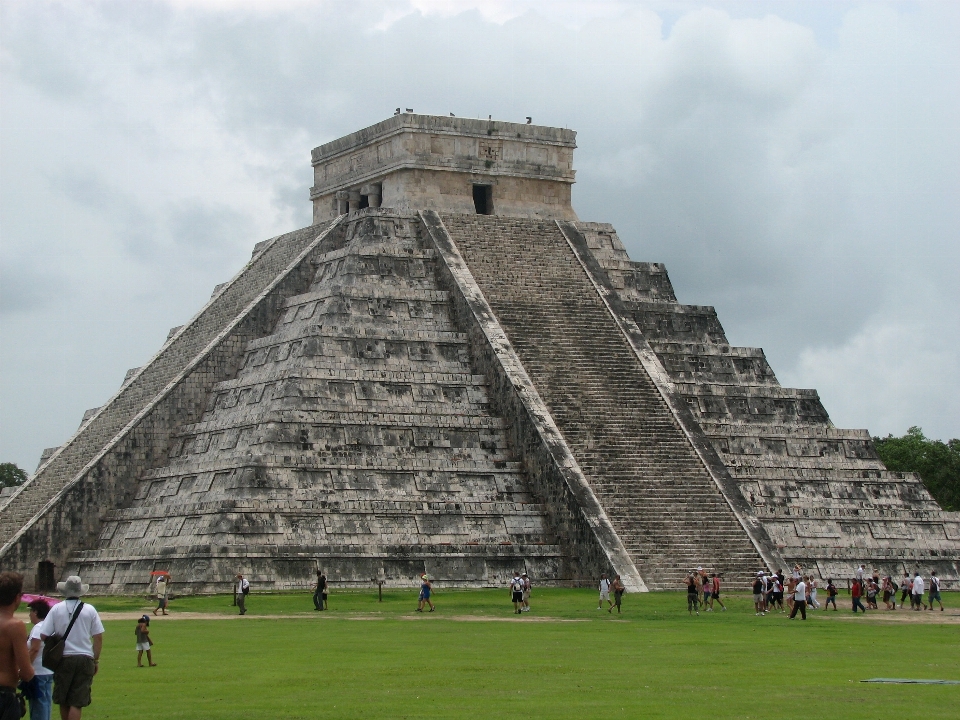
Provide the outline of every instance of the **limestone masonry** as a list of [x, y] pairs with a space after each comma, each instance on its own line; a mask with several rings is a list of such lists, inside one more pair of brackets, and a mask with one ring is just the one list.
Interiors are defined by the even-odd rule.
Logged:
[[592, 584], [602, 571], [619, 573], [631, 590], [678, 589], [686, 571], [701, 565], [724, 573], [729, 587], [742, 587], [757, 568], [803, 565], [822, 577], [847, 578], [861, 561], [886, 573], [936, 569], [949, 588], [960, 581], [960, 514], [941, 511], [914, 474], [889, 472], [879, 460], [867, 431], [835, 429], [814, 390], [782, 388], [760, 349], [730, 346], [713, 308], [679, 304], [663, 264], [632, 262], [611, 225], [579, 221], [571, 205], [575, 132], [556, 128], [406, 113], [314, 149], [313, 226], [257, 244], [250, 262], [139, 368], [131, 369], [115, 397], [86, 413], [74, 437], [44, 453], [35, 476], [13, 495], [0, 498], [0, 567], [24, 572], [32, 589], [50, 589], [59, 578], [77, 572], [99, 592], [142, 593], [153, 570], [170, 570], [181, 592], [225, 591], [240, 571], [260, 590], [308, 587], [317, 568], [337, 584], [407, 586], [423, 571], [447, 585], [503, 585], [515, 569], [525, 570], [540, 584]]

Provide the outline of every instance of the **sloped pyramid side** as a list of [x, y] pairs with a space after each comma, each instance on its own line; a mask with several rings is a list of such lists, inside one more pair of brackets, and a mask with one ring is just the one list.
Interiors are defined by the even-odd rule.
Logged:
[[960, 585], [960, 514], [942, 511], [915, 474], [888, 471], [879, 459], [868, 431], [835, 428], [815, 389], [782, 388], [761, 349], [731, 346], [713, 307], [679, 304], [663, 264], [631, 261], [611, 224], [577, 223], [613, 292], [619, 297], [658, 358], [673, 385], [738, 486], [741, 493], [789, 563], [798, 563], [825, 578], [848, 578], [859, 563], [898, 578], [919, 569], [925, 575], [935, 569], [947, 588]]
[[100, 530], [102, 513], [129, 502], [134, 493], [132, 479], [145, 469], [164, 463], [172, 429], [199, 417], [212, 384], [233, 374], [245, 342], [272, 327], [279, 300], [309, 283], [309, 260], [323, 243], [334, 224], [308, 227], [258, 244], [252, 259], [231, 281], [218, 288], [209, 302], [192, 320], [177, 330], [159, 352], [122, 385], [121, 390], [81, 426], [77, 433], [46, 459], [32, 478], [0, 510], [0, 567], [25, 573], [28, 588], [34, 585], [39, 562], [52, 563], [59, 574], [74, 548], [92, 546]]
[[472, 370], [467, 339], [454, 325], [448, 293], [437, 288], [434, 251], [424, 245], [418, 219], [368, 209], [344, 224], [342, 242], [313, 261], [317, 271], [309, 289], [285, 300], [283, 312], [270, 332], [247, 343], [236, 377], [215, 384], [204, 416], [177, 429], [168, 465], [140, 474], [133, 503], [108, 515], [96, 549], [75, 554], [70, 567], [100, 591], [125, 593], [140, 590], [154, 568], [171, 571], [179, 587], [197, 591], [225, 590], [239, 570], [260, 589], [305, 587], [319, 568], [335, 582], [369, 584], [383, 568], [388, 584], [407, 585], [425, 570], [439, 580], [457, 584], [504, 584], [515, 569], [524, 569], [541, 582], [556, 582], [570, 570], [518, 460], [506, 445], [503, 420], [489, 412], [485, 378]]

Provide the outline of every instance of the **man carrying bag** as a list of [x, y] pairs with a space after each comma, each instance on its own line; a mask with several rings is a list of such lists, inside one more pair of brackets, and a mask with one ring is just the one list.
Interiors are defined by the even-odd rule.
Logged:
[[44, 643], [42, 662], [44, 666], [54, 671], [53, 703], [59, 705], [62, 720], [80, 720], [83, 708], [90, 705], [93, 678], [97, 673], [104, 629], [100, 617], [93, 606], [80, 601], [80, 597], [89, 591], [89, 585], [82, 584], [80, 576], [71, 576], [64, 582], [58, 583], [58, 590], [66, 597], [65, 601], [54, 606], [47, 616], [41, 637]]

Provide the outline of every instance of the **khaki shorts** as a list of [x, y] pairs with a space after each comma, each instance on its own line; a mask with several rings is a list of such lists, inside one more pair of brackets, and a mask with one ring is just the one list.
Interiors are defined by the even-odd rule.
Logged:
[[82, 708], [91, 705], [91, 692], [95, 669], [95, 664], [92, 658], [88, 656], [64, 656], [54, 675], [53, 703], [57, 705]]

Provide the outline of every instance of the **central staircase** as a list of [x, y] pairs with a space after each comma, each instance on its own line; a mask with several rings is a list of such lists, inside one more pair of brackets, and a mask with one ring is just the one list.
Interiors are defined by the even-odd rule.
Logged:
[[556, 223], [489, 216], [444, 215], [442, 220], [511, 342], [649, 589], [679, 589], [688, 570], [701, 566], [722, 573], [728, 584], [743, 585], [762, 563], [760, 556], [605, 306]]

